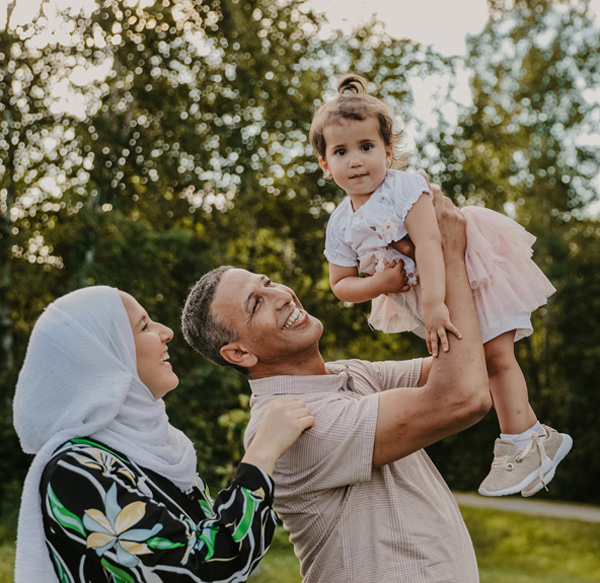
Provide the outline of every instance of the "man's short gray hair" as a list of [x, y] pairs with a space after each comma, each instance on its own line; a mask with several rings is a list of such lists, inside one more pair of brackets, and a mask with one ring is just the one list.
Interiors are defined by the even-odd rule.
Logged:
[[223, 366], [230, 366], [247, 375], [248, 369], [230, 363], [221, 356], [220, 349], [226, 344], [237, 341], [240, 335], [239, 331], [223, 324], [216, 314], [212, 313], [211, 308], [217, 288], [224, 273], [234, 268], [226, 264], [203, 275], [192, 288], [186, 300], [182, 314], [182, 330], [185, 339], [191, 347], [208, 359]]

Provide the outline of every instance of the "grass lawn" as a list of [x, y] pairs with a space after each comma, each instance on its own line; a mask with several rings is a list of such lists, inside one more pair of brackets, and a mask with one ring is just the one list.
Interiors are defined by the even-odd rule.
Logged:
[[471, 534], [478, 560], [481, 583], [600, 583], [600, 523], [596, 523], [535, 516], [477, 508], [461, 507], [461, 511]]
[[[540, 517], [479, 508], [460, 507], [472, 537], [478, 559], [481, 583], [600, 583], [600, 523]], [[269, 553], [260, 564], [258, 570], [250, 579], [250, 583], [301, 583], [298, 562], [292, 551], [286, 532], [279, 528]], [[0, 529], [0, 583], [13, 583], [14, 545], [14, 536]]]
[[[461, 507], [461, 511], [471, 534], [478, 560], [481, 583], [600, 583], [600, 524], [579, 521], [533, 516], [479, 508]], [[280, 528], [269, 552], [260, 564], [259, 569], [250, 579], [250, 583], [301, 583], [298, 564], [287, 538], [287, 533]]]
[[0, 583], [13, 583], [14, 569], [14, 544], [2, 543], [0, 546]]

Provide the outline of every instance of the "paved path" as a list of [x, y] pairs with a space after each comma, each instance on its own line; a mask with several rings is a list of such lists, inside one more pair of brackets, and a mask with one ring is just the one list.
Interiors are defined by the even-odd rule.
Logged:
[[600, 507], [530, 499], [515, 496], [493, 497], [486, 497], [470, 493], [453, 492], [459, 505], [497, 509], [503, 511], [516, 512], [526, 514], [572, 519], [593, 522], [600, 522]]

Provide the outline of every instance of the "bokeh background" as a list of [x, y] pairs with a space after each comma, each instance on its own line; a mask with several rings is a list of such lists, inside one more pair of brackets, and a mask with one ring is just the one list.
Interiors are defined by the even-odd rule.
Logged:
[[[351, 70], [367, 77], [372, 93], [388, 101], [406, 130], [412, 168], [425, 168], [457, 205], [483, 205], [514, 217], [537, 237], [535, 259], [559, 291], [534, 316], [535, 335], [517, 344], [517, 353], [529, 385], [532, 404], [542, 420], [572, 435], [576, 444], [544, 497], [600, 504], [600, 433], [596, 419], [600, 406], [600, 224], [599, 220], [600, 30], [596, 13], [586, 0], [487, 0], [485, 20], [459, 53], [437, 50], [435, 44], [403, 38], [377, 19], [362, 19], [355, 29], [338, 30], [308, 3], [284, 0], [119, 0], [2, 3], [0, 38], [0, 514], [13, 521], [29, 457], [22, 454], [12, 425], [11, 408], [14, 388], [31, 328], [46, 304], [81, 285], [109, 284], [134, 294], [154, 318], [178, 330], [181, 306], [191, 285], [210, 268], [226, 263], [264, 273], [293, 287], [306, 308], [325, 323], [321, 348], [325, 358], [410, 358], [426, 354], [423, 341], [411, 335], [386, 336], [368, 329], [368, 305], [345, 305], [330, 293], [322, 250], [326, 221], [342, 194], [333, 183], [324, 181], [306, 137], [314, 108], [334, 95], [337, 76]], [[216, 488], [229, 477], [241, 454], [241, 437], [247, 418], [249, 389], [243, 377], [198, 358], [178, 334], [170, 346], [171, 361], [182, 382], [166, 399], [171, 421], [192, 436], [198, 448], [200, 473]], [[452, 488], [473, 491], [487, 471], [498, 426], [493, 412], [475, 427], [428, 449]], [[456, 1], [447, 28], [468, 17], [468, 7]], [[399, 20], [411, 2], [394, 2]]]

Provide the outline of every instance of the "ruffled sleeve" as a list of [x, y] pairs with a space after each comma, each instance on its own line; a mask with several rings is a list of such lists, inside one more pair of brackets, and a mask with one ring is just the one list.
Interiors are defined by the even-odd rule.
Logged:
[[397, 221], [404, 223], [407, 214], [423, 193], [427, 193], [432, 197], [432, 193], [424, 177], [419, 174], [408, 173], [401, 171], [390, 170], [387, 174], [384, 183], [387, 192], [392, 194], [391, 199], [393, 203]]
[[324, 254], [326, 258], [330, 263], [343, 267], [357, 267], [358, 263], [358, 257], [356, 253], [348, 242], [347, 234], [347, 230], [351, 228], [351, 224], [352, 208], [350, 204], [350, 199], [346, 198], [335, 210], [332, 214], [328, 222], [326, 230], [326, 237]]

